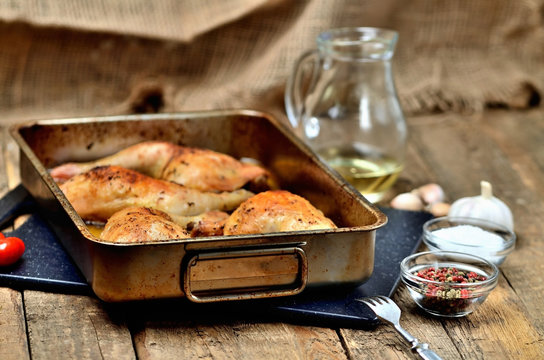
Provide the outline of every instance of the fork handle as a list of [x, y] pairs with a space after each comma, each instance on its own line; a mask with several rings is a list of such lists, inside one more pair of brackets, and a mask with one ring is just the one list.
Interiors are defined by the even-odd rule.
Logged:
[[441, 360], [443, 359], [433, 351], [429, 349], [428, 343], [421, 343], [413, 336], [407, 331], [399, 325], [394, 325], [394, 327], [400, 335], [412, 345], [411, 351], [418, 354], [421, 359], [428, 360]]
[[419, 343], [416, 338], [417, 345], [416, 343], [412, 348], [412, 351], [418, 354], [421, 359], [428, 360], [441, 360], [443, 359], [439, 356], [433, 351], [428, 348], [428, 344], [424, 343]]

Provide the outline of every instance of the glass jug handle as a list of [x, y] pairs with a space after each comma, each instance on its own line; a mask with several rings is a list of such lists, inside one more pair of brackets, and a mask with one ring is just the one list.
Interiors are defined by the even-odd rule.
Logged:
[[284, 101], [289, 122], [294, 129], [297, 129], [299, 125], [301, 117], [304, 111], [304, 102], [305, 94], [302, 93], [302, 82], [304, 73], [302, 70], [303, 66], [310, 60], [314, 62], [310, 81], [306, 89], [308, 94], [314, 86], [317, 80], [318, 74], [318, 70], [320, 59], [318, 50], [310, 50], [301, 55], [296, 62], [294, 68], [287, 81]]

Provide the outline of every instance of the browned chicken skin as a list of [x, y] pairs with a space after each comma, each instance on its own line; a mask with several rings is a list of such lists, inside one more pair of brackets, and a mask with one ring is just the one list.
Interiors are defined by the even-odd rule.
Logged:
[[[334, 223], [302, 197], [282, 190], [266, 191], [254, 196], [252, 192], [240, 188], [249, 182], [255, 187], [267, 189], [275, 188], [271, 174], [259, 166], [242, 163], [229, 156], [207, 150], [182, 147], [164, 142], [144, 142], [125, 149], [111, 156], [87, 163], [67, 163], [51, 170], [51, 174], [60, 184], [61, 189], [78, 214], [86, 221], [108, 222], [101, 236], [103, 240], [125, 243], [202, 236], [232, 235], [335, 228]], [[229, 216], [225, 211], [235, 211]]]
[[258, 188], [270, 189], [275, 187], [271, 174], [265, 169], [259, 166], [241, 162], [228, 155], [209, 150], [179, 146], [168, 142], [154, 141], [150, 141], [137, 144], [124, 149], [112, 155], [90, 162], [72, 163], [66, 163], [51, 169], [50, 174], [58, 183], [62, 183], [74, 176], [98, 166], [110, 165], [123, 167], [134, 170], [154, 178], [172, 181], [187, 187], [203, 191], [232, 191], [240, 188], [249, 183]]
[[180, 239], [199, 236], [236, 235], [289, 231], [326, 229], [336, 228], [333, 222], [324, 216], [322, 212], [314, 207], [304, 198], [286, 191], [268, 191], [254, 196], [244, 202], [231, 215], [218, 211], [212, 211], [193, 217], [177, 217], [158, 210], [142, 207], [131, 207], [123, 209], [113, 214], [107, 222], [101, 237], [104, 240], [119, 243], [128, 243], [175, 239]]
[[100, 239], [117, 243], [128, 243], [145, 242], [159, 240], [181, 239], [191, 237], [186, 229], [173, 221], [169, 215], [161, 211], [149, 208], [141, 207], [128, 207], [117, 212], [111, 216], [105, 226]]
[[228, 216], [228, 213], [217, 211], [210, 211], [194, 217], [172, 217], [168, 214], [155, 209], [143, 207], [128, 207], [113, 214], [108, 220], [100, 237], [103, 240], [118, 243], [129, 243], [182, 239], [192, 237], [215, 236], [222, 235], [224, 223]]
[[[223, 235], [223, 230], [225, 222], [230, 215], [226, 213], [221, 211], [210, 211], [200, 215], [192, 217], [191, 221], [186, 222], [188, 231], [190, 230], [191, 237], [218, 236]], [[179, 220], [175, 220], [176, 222]]]
[[195, 216], [188, 217], [178, 216], [171, 216], [164, 212], [155, 209], [143, 207], [133, 206], [121, 210], [115, 213], [108, 219], [100, 236], [102, 240], [118, 243], [128, 243], [145, 242], [161, 240], [172, 240], [193, 237], [215, 236], [222, 235], [224, 223], [229, 216], [227, 213], [219, 211], [211, 211]]
[[109, 165], [120, 166], [134, 170], [155, 178], [159, 178], [162, 170], [171, 158], [181, 152], [182, 148], [166, 142], [143, 142], [124, 149], [114, 154], [94, 161], [86, 162], [71, 162], [63, 164], [51, 169], [50, 174], [57, 182], [62, 183], [74, 176], [87, 171], [95, 167]]
[[94, 168], [84, 173], [75, 176], [59, 186], [78, 214], [85, 220], [105, 222], [108, 218], [118, 211], [131, 206], [137, 206], [153, 208], [168, 213], [173, 217], [178, 216], [195, 216], [213, 210], [229, 211], [234, 209], [242, 202], [254, 194], [244, 189], [219, 193], [203, 192], [188, 188], [172, 182], [155, 179], [135, 171], [116, 166], [103, 166]]
[[299, 196], [283, 190], [274, 190], [260, 193], [243, 202], [232, 214], [225, 222], [224, 231], [224, 235], [236, 235], [290, 231], [324, 229], [329, 229], [336, 228], [335, 224], [309, 202], [305, 199]]

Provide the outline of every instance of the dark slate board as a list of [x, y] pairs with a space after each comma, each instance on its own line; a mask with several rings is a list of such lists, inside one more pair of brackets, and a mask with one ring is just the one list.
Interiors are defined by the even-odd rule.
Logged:
[[23, 239], [25, 246], [25, 251], [21, 259], [10, 267], [0, 267], [0, 285], [20, 289], [34, 289], [48, 291], [74, 293], [89, 292], [89, 287], [84, 278], [72, 261], [49, 226], [35, 211], [37, 205], [24, 187], [20, 185], [0, 199], [0, 229], [4, 229], [12, 223], [14, 219], [21, 215], [30, 214], [29, 218], [13, 232], [4, 232], [5, 236], [15, 236]]
[[[373, 275], [366, 283], [356, 288], [330, 288], [318, 290], [308, 290], [297, 296], [267, 300], [248, 301], [228, 304], [191, 304], [186, 301], [185, 306], [190, 307], [192, 312], [209, 312], [215, 309], [223, 313], [227, 310], [237, 312], [246, 310], [250, 313], [257, 312], [285, 320], [320, 325], [346, 327], [366, 327], [376, 325], [378, 321], [374, 314], [355, 300], [366, 296], [379, 295], [391, 296], [398, 286], [400, 279], [399, 265], [403, 258], [415, 252], [420, 243], [422, 225], [432, 217], [429, 213], [397, 210], [386, 208], [381, 208], [388, 217], [388, 224], [376, 231], [375, 262]], [[30, 214], [29, 218], [13, 232], [5, 232], [5, 236], [17, 236], [24, 240], [26, 248], [24, 255], [18, 262], [9, 267], [0, 268], [0, 286], [66, 293], [93, 294], [89, 286], [48, 225], [35, 211], [37, 205], [24, 187], [19, 186], [0, 199], [0, 228], [5, 228], [20, 214]]]

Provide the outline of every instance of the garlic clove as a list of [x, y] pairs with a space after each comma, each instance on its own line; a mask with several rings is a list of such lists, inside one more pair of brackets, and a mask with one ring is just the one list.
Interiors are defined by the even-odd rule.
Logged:
[[454, 217], [463, 217], [476, 218], [491, 221], [505, 226], [512, 231], [514, 230], [513, 216], [511, 211], [507, 205], [502, 201], [494, 196], [493, 195], [491, 183], [482, 180], [481, 185], [481, 195], [472, 197], [467, 197], [456, 200], [451, 206], [447, 216]]
[[415, 194], [411, 193], [402, 193], [393, 198], [390, 204], [394, 209], [409, 210], [418, 211], [423, 209], [424, 207], [423, 203], [419, 196]]
[[436, 217], [440, 217], [448, 215], [451, 206], [449, 203], [441, 202], [438, 202], [431, 204], [427, 207], [427, 211], [431, 213], [432, 215]]
[[444, 202], [445, 198], [445, 194], [441, 186], [435, 183], [429, 183], [418, 188], [413, 191], [420, 196], [424, 203], [428, 204], [432, 204], [440, 202]]

